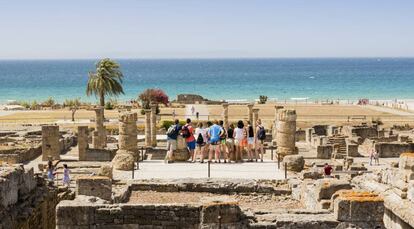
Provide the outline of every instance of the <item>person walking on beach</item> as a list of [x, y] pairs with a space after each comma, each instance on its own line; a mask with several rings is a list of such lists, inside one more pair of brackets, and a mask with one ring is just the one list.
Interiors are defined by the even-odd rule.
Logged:
[[227, 130], [227, 136], [226, 143], [229, 157], [229, 161], [230, 163], [230, 158], [232, 158], [232, 154], [234, 158], [235, 157], [235, 153], [234, 132], [234, 124], [230, 124], [228, 129]]
[[220, 136], [222, 133], [222, 128], [218, 125], [218, 121], [216, 119], [213, 123], [213, 124], [209, 129], [208, 134], [210, 141], [209, 161], [211, 161], [213, 156], [213, 153], [215, 153], [215, 163], [220, 163]]
[[181, 133], [184, 139], [185, 138], [187, 146], [188, 152], [189, 150], [191, 162], [195, 162], [195, 155], [194, 153], [196, 141], [195, 140], [191, 119], [188, 118], [186, 121], [186, 125], [183, 126], [181, 132]]
[[177, 118], [174, 122], [174, 124], [169, 127], [167, 131], [167, 152], [166, 156], [164, 160], [165, 163], [171, 163], [173, 162], [173, 158], [174, 150], [176, 150], [177, 146], [177, 138], [180, 132], [181, 128], [181, 127]]
[[63, 170], [63, 185], [67, 187], [71, 186], [70, 185], [70, 170], [68, 168], [67, 164], [63, 164], [64, 169]]
[[255, 153], [256, 163], [258, 160], [258, 156], [260, 156], [261, 163], [262, 161], [263, 163], [264, 145], [264, 141], [266, 137], [266, 132], [264, 127], [263, 127], [260, 119], [259, 118], [256, 122], [256, 126], [255, 145]]
[[237, 124], [237, 128], [235, 129], [233, 134], [234, 140], [234, 144], [236, 148], [236, 153], [235, 158], [236, 162], [242, 162], [243, 160], [242, 153], [243, 155], [243, 149], [245, 145], [244, 143], [245, 141], [245, 133], [244, 124], [242, 120], [239, 120]]
[[253, 127], [250, 122], [251, 121], [246, 121], [247, 123], [247, 130], [246, 128], [247, 134], [247, 143], [248, 159], [249, 162], [253, 162], [253, 158], [254, 140], [254, 131]]
[[195, 107], [193, 106], [192, 105], [191, 110], [192, 116], [194, 116], [195, 111]]
[[207, 139], [207, 135], [206, 130], [202, 122], [199, 122], [195, 131], [196, 147], [194, 161], [196, 161], [199, 154], [200, 158], [200, 163], [204, 163], [204, 152]]

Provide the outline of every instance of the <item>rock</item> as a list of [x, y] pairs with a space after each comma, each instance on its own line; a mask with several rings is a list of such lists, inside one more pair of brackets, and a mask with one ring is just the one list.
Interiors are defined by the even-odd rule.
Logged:
[[284, 167], [286, 163], [287, 169], [287, 170], [291, 171], [300, 172], [303, 170], [305, 162], [304, 157], [299, 155], [288, 155], [283, 158], [283, 165]]
[[402, 153], [399, 160], [399, 168], [402, 170], [409, 170], [414, 171], [414, 153]]
[[109, 165], [103, 165], [101, 166], [99, 171], [98, 174], [100, 176], [105, 176], [111, 179], [113, 179], [113, 167], [110, 163]]
[[382, 222], [385, 210], [384, 205], [384, 199], [377, 194], [371, 192], [347, 190], [348, 191], [342, 191], [338, 193], [338, 197], [334, 201], [334, 214], [335, 218], [339, 221], [352, 222]]
[[315, 192], [316, 190], [316, 196], [318, 200], [325, 199], [331, 199], [332, 195], [336, 192], [343, 189], [352, 189], [351, 185], [348, 181], [344, 180], [340, 180], [332, 178], [327, 178], [316, 181]]
[[135, 165], [134, 166], [135, 159], [133, 155], [134, 155], [134, 152], [125, 150], [118, 150], [115, 156], [112, 161], [113, 167], [118, 170], [124, 170], [128, 171], [133, 170]]
[[110, 201], [112, 198], [112, 180], [107, 177], [99, 176], [95, 176], [87, 177], [89, 176], [85, 176], [81, 177], [78, 177], [77, 181], [76, 182], [76, 195], [82, 195], [98, 197], [102, 199]]

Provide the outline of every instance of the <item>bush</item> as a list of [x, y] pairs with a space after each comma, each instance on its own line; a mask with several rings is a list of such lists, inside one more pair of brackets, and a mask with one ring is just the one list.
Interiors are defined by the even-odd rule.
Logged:
[[264, 95], [260, 95], [259, 98], [259, 104], [265, 104], [267, 102], [268, 98], [268, 97]]
[[30, 104], [29, 103], [25, 101], [22, 101], [18, 104], [21, 106], [27, 109], [29, 109], [30, 108]]
[[51, 107], [55, 105], [55, 100], [51, 97], [50, 97], [42, 103], [42, 106], [49, 107]]
[[113, 104], [109, 101], [105, 103], [105, 107], [103, 107], [107, 110], [113, 110], [114, 108]]
[[[161, 124], [161, 127], [165, 129], [166, 130], [168, 130], [169, 127], [174, 124], [174, 121], [167, 120], [163, 120]], [[178, 123], [182, 126], [183, 126], [187, 123], [185, 121], [181, 121]]]

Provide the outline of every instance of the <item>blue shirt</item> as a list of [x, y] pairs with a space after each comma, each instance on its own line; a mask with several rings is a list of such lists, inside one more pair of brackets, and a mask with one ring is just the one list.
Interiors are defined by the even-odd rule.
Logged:
[[180, 131], [182, 127], [178, 124], [175, 126], [175, 129], [172, 135], [168, 136], [167, 134], [167, 139], [170, 140], [176, 140], [179, 134], [179, 130]]
[[219, 125], [215, 124], [209, 128], [210, 143], [211, 142], [216, 142], [220, 140], [220, 136], [221, 128]]

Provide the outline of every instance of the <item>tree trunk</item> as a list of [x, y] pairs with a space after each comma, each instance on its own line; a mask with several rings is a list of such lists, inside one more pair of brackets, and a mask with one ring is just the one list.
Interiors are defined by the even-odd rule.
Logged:
[[100, 106], [104, 107], [105, 105], [105, 98], [103, 94], [101, 94], [100, 97]]
[[75, 117], [76, 109], [72, 109], [72, 122], [75, 122]]

